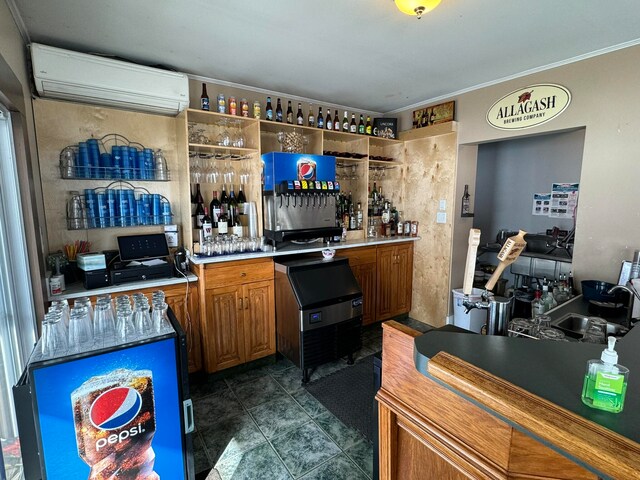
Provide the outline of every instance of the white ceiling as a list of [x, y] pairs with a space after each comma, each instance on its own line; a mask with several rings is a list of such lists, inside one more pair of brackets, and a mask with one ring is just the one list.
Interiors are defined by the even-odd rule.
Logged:
[[441, 5], [420, 20], [399, 13], [392, 0], [105, 0], [8, 0], [14, 2], [31, 41], [87, 52], [107, 53], [149, 65], [163, 65], [192, 74], [367, 110], [387, 112], [532, 71], [640, 42], [640, 0], [442, 0]]

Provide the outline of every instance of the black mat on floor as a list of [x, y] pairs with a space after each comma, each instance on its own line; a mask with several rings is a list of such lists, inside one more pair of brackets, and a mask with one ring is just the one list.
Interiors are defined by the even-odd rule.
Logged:
[[374, 430], [373, 405], [375, 393], [375, 388], [373, 364], [374, 355], [369, 355], [352, 366], [346, 367], [332, 374], [307, 384], [305, 388], [333, 414], [346, 425], [357, 430], [372, 442], [378, 433]]

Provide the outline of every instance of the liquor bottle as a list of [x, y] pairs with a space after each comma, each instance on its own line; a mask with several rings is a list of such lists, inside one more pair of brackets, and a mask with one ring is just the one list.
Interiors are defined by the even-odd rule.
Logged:
[[202, 224], [203, 236], [206, 240], [211, 238], [213, 233], [213, 228], [212, 219], [209, 215], [208, 207], [204, 207], [204, 214], [202, 218]]
[[225, 209], [222, 209], [218, 222], [218, 233], [221, 235], [226, 235], [228, 232], [228, 217], [227, 213]]
[[365, 125], [363, 116], [361, 113], [358, 127], [358, 134], [364, 135], [365, 133]]
[[367, 116], [367, 119], [365, 127], [365, 134], [370, 136], [371, 134], [372, 136], [372, 128], [370, 116]]
[[322, 107], [319, 107], [317, 121], [317, 128], [322, 129], [324, 128], [324, 118], [322, 112]]
[[301, 103], [298, 103], [298, 108], [296, 116], [297, 121], [297, 125], [301, 125], [300, 126], [304, 125], [304, 117], [301, 106]]
[[363, 228], [363, 212], [361, 202], [357, 202], [356, 217], [356, 229], [358, 230], [362, 230]]
[[468, 186], [469, 185], [465, 184], [463, 197], [462, 195], [461, 213], [462, 217], [467, 216], [470, 214], [470, 195], [468, 191]]
[[207, 111], [211, 110], [210, 109], [210, 102], [209, 97], [207, 93], [206, 87], [206, 83], [203, 82], [202, 84], [201, 105], [201, 109]]
[[531, 314], [534, 318], [537, 315], [541, 315], [545, 313], [545, 305], [542, 299], [542, 293], [540, 290], [536, 290], [535, 295], [535, 299], [531, 303], [531, 310], [532, 310]]
[[288, 101], [288, 107], [286, 113], [286, 123], [291, 124], [293, 124], [293, 113], [291, 103], [291, 101]]
[[349, 230], [356, 230], [357, 226], [357, 218], [355, 213], [353, 204], [351, 203], [349, 206]]
[[333, 123], [334, 131], [340, 131], [341, 129], [341, 124], [338, 117], [338, 110], [336, 109]]
[[349, 112], [345, 111], [342, 123], [342, 131], [345, 132], [349, 132], [349, 128], [348, 113]]
[[[266, 120], [271, 121], [273, 121], [273, 109], [271, 101], [271, 97], [267, 97], [267, 102], [265, 110], [265, 116]], [[255, 110], [255, 105], [254, 108]]]
[[308, 118], [307, 122], [309, 127], [314, 127], [315, 125], [315, 118], [313, 112], [313, 104], [309, 104]]
[[355, 118], [355, 114], [352, 113], [351, 117], [351, 121], [349, 125], [349, 132], [354, 134], [357, 133], [358, 128], [356, 122]]
[[374, 182], [373, 185], [373, 189], [371, 192], [372, 203], [374, 207], [374, 209], [377, 204], [379, 199], [379, 194], [377, 188], [376, 182]]
[[218, 224], [218, 219], [220, 215], [220, 209], [221, 205], [220, 201], [217, 196], [217, 191], [214, 190], [212, 193], [212, 200], [209, 206], [209, 211], [212, 218], [212, 222], [213, 226], [217, 228]]
[[281, 101], [279, 97], [277, 100], [277, 104], [275, 117], [275, 121], [277, 122], [281, 122], [283, 121], [283, 117], [282, 110]]
[[330, 109], [327, 109], [327, 114], [325, 122], [326, 128], [328, 130], [332, 130], [333, 128], [333, 122], [331, 116]]
[[402, 211], [398, 211], [397, 218], [397, 224], [396, 228], [397, 232], [397, 236], [404, 236], [404, 224], [402, 218]]

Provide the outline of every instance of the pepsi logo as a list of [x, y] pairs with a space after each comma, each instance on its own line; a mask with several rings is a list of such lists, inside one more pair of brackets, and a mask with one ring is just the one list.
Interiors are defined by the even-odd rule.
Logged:
[[138, 391], [130, 387], [116, 387], [104, 392], [96, 398], [90, 408], [89, 414], [91, 422], [95, 427], [104, 430], [113, 430], [123, 427], [132, 421], [138, 414], [142, 405], [142, 400]]
[[299, 173], [301, 181], [302, 180], [310, 180], [314, 178], [315, 174], [315, 170], [314, 166], [308, 163], [305, 163], [300, 166]]

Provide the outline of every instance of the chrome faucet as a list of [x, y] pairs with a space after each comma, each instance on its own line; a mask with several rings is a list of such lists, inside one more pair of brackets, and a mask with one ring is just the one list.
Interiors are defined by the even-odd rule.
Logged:
[[634, 299], [636, 298], [640, 301], [640, 294], [632, 284], [629, 282], [625, 285], [617, 285], [611, 288], [607, 293], [612, 294], [619, 290], [625, 291], [629, 293], [629, 302], [627, 308], [627, 323], [626, 327], [630, 329], [632, 328], [632, 320]]
[[488, 311], [488, 316], [485, 328], [487, 335], [497, 335], [506, 336], [510, 318], [510, 307], [513, 297], [508, 298], [490, 295], [488, 291], [485, 290], [482, 295], [482, 300], [475, 302], [470, 301], [466, 295], [462, 305], [465, 307], [465, 313], [469, 313], [471, 309], [476, 308]]

